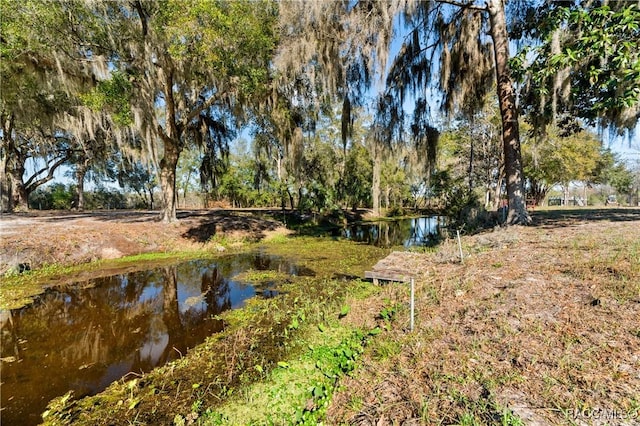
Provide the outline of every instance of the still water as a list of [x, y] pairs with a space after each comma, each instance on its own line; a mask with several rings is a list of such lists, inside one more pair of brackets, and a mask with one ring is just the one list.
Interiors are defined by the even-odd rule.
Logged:
[[30, 306], [10, 311], [0, 311], [1, 336], [1, 420], [3, 425], [28, 425], [41, 423], [41, 414], [50, 400], [73, 389], [75, 397], [93, 395], [105, 389], [110, 383], [130, 373], [148, 372], [155, 367], [177, 358], [212, 334], [223, 330], [223, 322], [215, 317], [223, 311], [240, 307], [247, 299], [255, 296], [270, 297], [277, 294], [268, 288], [261, 288], [234, 278], [241, 272], [248, 270], [275, 270], [292, 275], [313, 275], [312, 271], [301, 269], [281, 259], [257, 254], [243, 254], [212, 260], [196, 260], [180, 264], [97, 279], [62, 289], [48, 291]]
[[383, 247], [405, 246], [406, 248], [420, 246], [433, 246], [438, 244], [442, 239], [442, 228], [446, 225], [445, 218], [440, 216], [433, 216], [431, 217], [425, 217], [368, 223], [364, 223], [348, 226], [342, 232], [342, 236], [347, 239]]

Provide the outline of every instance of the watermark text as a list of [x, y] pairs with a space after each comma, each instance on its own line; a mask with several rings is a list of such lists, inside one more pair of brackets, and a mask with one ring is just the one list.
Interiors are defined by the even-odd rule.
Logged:
[[587, 409], [574, 409], [571, 413], [573, 420], [583, 419], [602, 420], [636, 420], [640, 419], [640, 410], [637, 409], [629, 411], [607, 408], [591, 408]]

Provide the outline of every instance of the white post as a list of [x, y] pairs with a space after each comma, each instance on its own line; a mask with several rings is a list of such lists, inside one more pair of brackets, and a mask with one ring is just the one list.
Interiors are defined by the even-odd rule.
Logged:
[[411, 286], [411, 294], [410, 299], [411, 297], [410, 304], [410, 330], [413, 331], [414, 327], [414, 312], [415, 308], [414, 297], [415, 293], [414, 282], [414, 278], [412, 277], [410, 282]]
[[463, 253], [461, 243], [460, 232], [461, 231], [457, 230], [457, 236], [459, 248], [461, 263], [463, 263]]

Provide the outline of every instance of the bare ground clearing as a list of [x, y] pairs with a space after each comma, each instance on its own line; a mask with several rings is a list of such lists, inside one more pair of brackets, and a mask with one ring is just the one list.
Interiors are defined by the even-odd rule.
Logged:
[[96, 211], [83, 213], [65, 212], [35, 212], [5, 215], [0, 220], [0, 275], [21, 264], [35, 269], [47, 264], [73, 265], [101, 259], [111, 259], [143, 253], [194, 250], [216, 247], [223, 238], [227, 242], [246, 240], [261, 240], [273, 235], [287, 232], [282, 223], [259, 215], [267, 211], [252, 212], [220, 210], [206, 211], [179, 211], [177, 222], [169, 224], [159, 222], [157, 212], [137, 211]]

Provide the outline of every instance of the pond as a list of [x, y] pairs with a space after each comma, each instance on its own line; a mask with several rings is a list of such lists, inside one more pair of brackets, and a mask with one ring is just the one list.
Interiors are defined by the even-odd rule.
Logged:
[[147, 372], [156, 367], [179, 357], [214, 333], [221, 331], [225, 324], [216, 316], [224, 311], [242, 306], [249, 297], [271, 297], [277, 294], [268, 284], [259, 287], [243, 280], [240, 273], [249, 270], [272, 270], [291, 275], [313, 275], [312, 271], [299, 268], [281, 259], [260, 254], [248, 253], [211, 260], [195, 260], [179, 264], [102, 278], [46, 292], [33, 305], [10, 311], [0, 311], [1, 363], [1, 411], [2, 424], [28, 425], [41, 423], [41, 414], [50, 400], [72, 389], [76, 397], [98, 394], [114, 381], [131, 373]]
[[366, 222], [350, 225], [342, 230], [342, 237], [353, 241], [366, 243], [382, 247], [404, 246], [405, 248], [431, 246], [437, 245], [442, 239], [442, 230], [446, 224], [445, 218], [440, 216], [432, 216], [407, 219], [402, 219], [390, 221], [370, 222]]

